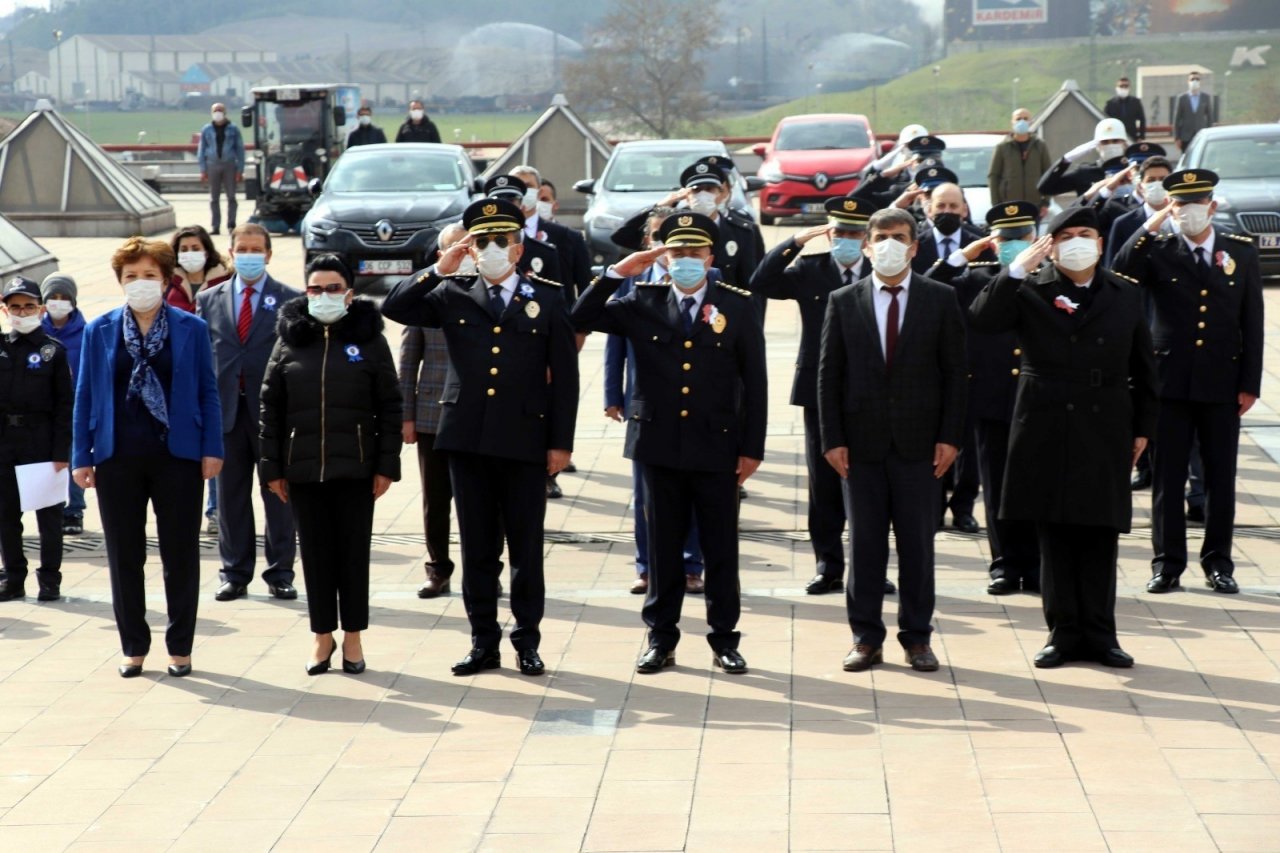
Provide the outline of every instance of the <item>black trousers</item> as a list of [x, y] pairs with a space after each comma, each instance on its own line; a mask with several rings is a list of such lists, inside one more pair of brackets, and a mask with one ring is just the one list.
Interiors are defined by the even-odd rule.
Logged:
[[1049, 633], [1048, 644], [1055, 646], [1067, 659], [1092, 659], [1102, 652], [1119, 647], [1115, 623], [1116, 577], [1118, 551], [1118, 531], [1108, 527], [1037, 522], [1036, 528], [1041, 550], [1041, 582], [1042, 606]]
[[[10, 463], [0, 464], [0, 553], [6, 578], [15, 586], [24, 583], [28, 573], [28, 562], [24, 552], [21, 502], [14, 465]], [[43, 586], [58, 586], [61, 582], [61, 567], [63, 555], [63, 541], [62, 524], [65, 502], [35, 511], [40, 538], [40, 564], [37, 570], [37, 581]]]
[[933, 475], [933, 461], [905, 460], [893, 450], [880, 462], [851, 461], [848, 476], [843, 483], [846, 509], [851, 525], [850, 559], [851, 571], [846, 590], [847, 612], [855, 643], [881, 647], [887, 637], [882, 611], [889, 555], [888, 537], [892, 526], [898, 557], [899, 642], [905, 647], [929, 643], [935, 598], [934, 551], [940, 483]]
[[113, 608], [125, 657], [145, 656], [150, 652], [151, 634], [146, 615], [145, 578], [147, 504], [151, 503], [156, 521], [168, 616], [165, 645], [170, 656], [191, 655], [196, 624], [200, 565], [199, 543], [204, 493], [200, 462], [158, 454], [149, 456], [114, 457], [97, 466], [95, 473], [99, 507], [107, 553]]
[[940, 515], [944, 515], [947, 509], [951, 510], [953, 518], [960, 515], [972, 515], [979, 492], [980, 476], [980, 466], [976, 442], [976, 432], [974, 420], [968, 419], [964, 431], [964, 443], [960, 448], [956, 461], [943, 478], [940, 499]]
[[544, 554], [544, 529], [546, 505], [546, 466], [478, 454], [449, 452], [448, 461], [454, 497], [457, 506], [462, 556], [464, 605], [471, 625], [473, 648], [497, 649], [503, 633], [498, 620], [498, 591], [504, 531], [511, 565], [509, 602], [516, 626], [511, 632], [511, 641], [516, 650], [537, 649], [541, 640], [539, 626], [545, 609]]
[[427, 433], [417, 433], [417, 452], [423, 497], [423, 519], [428, 557], [427, 569], [442, 577], [450, 577], [454, 571], [455, 565], [449, 554], [449, 541], [451, 525], [451, 508], [453, 497], [447, 454], [434, 448], [436, 435]]
[[641, 463], [649, 541], [649, 585], [641, 616], [648, 628], [650, 643], [674, 650], [680, 638], [679, 622], [685, 591], [684, 547], [691, 520], [695, 523], [703, 556], [707, 622], [711, 630], [706, 637], [713, 650], [737, 649], [741, 635], [736, 629], [740, 614], [740, 590], [738, 568], [738, 499], [737, 474], [683, 470]]
[[[369, 622], [369, 569], [374, 507], [373, 482], [371, 478], [341, 479], [317, 483], [289, 483], [289, 502], [300, 540], [303, 572], [311, 630], [317, 634], [331, 633], [340, 626], [346, 632], [366, 630]], [[271, 500], [280, 501], [272, 494]]]
[[[252, 503], [260, 453], [259, 426], [255, 417], [251, 416], [246, 400], [242, 396], [232, 430], [224, 434], [224, 464], [217, 479], [219, 532], [218, 543], [222, 564], [221, 581], [247, 585], [253, 580], [257, 553], [256, 529]], [[257, 492], [264, 506], [266, 567], [262, 574], [263, 581], [271, 584], [294, 583], [294, 565], [297, 547], [294, 519], [290, 509], [271, 493], [264, 483], [259, 482]]]
[[1205, 572], [1219, 571], [1229, 575], [1233, 573], [1232, 546], [1235, 509], [1235, 484], [1240, 425], [1237, 405], [1233, 403], [1195, 403], [1177, 400], [1162, 400], [1152, 465], [1153, 472], [1152, 542], [1154, 556], [1152, 562], [1153, 574], [1180, 575], [1185, 569], [1188, 561], [1184, 496], [1193, 441], [1198, 435], [1204, 474], [1205, 504], [1205, 534], [1199, 561]]
[[976, 442], [985, 512], [987, 538], [992, 557], [989, 571], [991, 579], [1006, 578], [1022, 581], [1028, 588], [1037, 588], [1040, 582], [1040, 554], [1034, 522], [1002, 520], [998, 517], [1008, 451], [1010, 424], [1004, 421], [979, 419], [976, 429]]
[[842, 540], [846, 520], [841, 479], [823, 455], [818, 412], [817, 407], [804, 407], [805, 455], [809, 478], [808, 485], [808, 525], [818, 573], [828, 577], [843, 579], [845, 568], [844, 546]]

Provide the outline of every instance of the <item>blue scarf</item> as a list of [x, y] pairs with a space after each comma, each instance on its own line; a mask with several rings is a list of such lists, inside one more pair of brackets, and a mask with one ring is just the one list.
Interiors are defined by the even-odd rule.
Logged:
[[148, 332], [143, 336], [133, 312], [127, 307], [124, 311], [123, 336], [126, 350], [134, 362], [130, 375], [125, 400], [134, 400], [141, 398], [148, 412], [163, 427], [163, 432], [167, 435], [169, 421], [164, 389], [150, 362], [164, 347], [168, 339], [168, 327], [165, 306], [161, 305]]

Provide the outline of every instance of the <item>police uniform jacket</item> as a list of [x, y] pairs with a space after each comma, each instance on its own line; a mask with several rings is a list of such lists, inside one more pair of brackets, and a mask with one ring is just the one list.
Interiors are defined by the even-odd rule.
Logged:
[[571, 314], [579, 331], [598, 331], [628, 337], [635, 352], [635, 383], [627, 412], [626, 457], [641, 463], [693, 471], [728, 473], [736, 470], [739, 457], [763, 459], [767, 416], [767, 380], [763, 333], [748, 292], [724, 283], [708, 284], [692, 331], [686, 336], [679, 307], [669, 279], [654, 283], [637, 283], [632, 292], [619, 299], [609, 299], [624, 280], [607, 276], [597, 279], [579, 299]]
[[763, 238], [755, 222], [731, 207], [728, 212], [721, 212], [716, 220], [718, 235], [712, 250], [715, 266], [721, 271], [726, 283], [741, 288], [747, 287], [764, 254]]
[[403, 279], [388, 295], [382, 307], [384, 316], [402, 324], [443, 329], [449, 353], [449, 369], [441, 399], [442, 409], [435, 445], [438, 450], [473, 453], [543, 465], [549, 449], [572, 451], [579, 395], [579, 376], [575, 340], [559, 285], [539, 277], [518, 276], [515, 293], [499, 318], [490, 313], [488, 283], [480, 276], [442, 279], [432, 267]]
[[[791, 405], [816, 408], [818, 404], [817, 379], [822, 326], [830, 293], [844, 285], [840, 268], [829, 252], [800, 255], [802, 248], [792, 239], [788, 239], [766, 254], [751, 281], [751, 291], [775, 299], [791, 299], [797, 301], [801, 317], [801, 338], [796, 360], [790, 401]], [[864, 256], [853, 268], [855, 281], [868, 276], [871, 270], [869, 260]]]
[[1151, 332], [1163, 399], [1208, 403], [1236, 403], [1239, 391], [1260, 397], [1263, 354], [1263, 300], [1258, 253], [1250, 238], [1216, 231], [1210, 269], [1202, 272], [1185, 239], [1175, 234], [1152, 235], [1140, 228], [1116, 257], [1115, 268], [1140, 282], [1147, 290], [1154, 311]]
[[554, 282], [561, 281], [562, 269], [561, 257], [557, 247], [537, 238], [531, 237], [526, 234], [522, 237], [523, 251], [517, 266], [520, 272], [526, 275], [533, 274]]
[[969, 309], [972, 327], [986, 333], [1016, 332], [1023, 349], [1000, 513], [1000, 518], [1107, 527], [1125, 532], [1130, 529], [1132, 510], [1130, 479], [1134, 437], [1153, 437], [1157, 414], [1156, 377], [1140, 291], [1127, 280], [1098, 267], [1090, 305], [1071, 314], [1054, 304], [1057, 297], [1075, 286], [1051, 265], [1030, 273], [1021, 283], [1005, 270], [980, 292]]
[[966, 311], [981, 291], [999, 274], [1001, 267], [998, 262], [973, 262], [964, 267], [955, 267], [940, 260], [929, 272], [929, 277], [953, 285], [966, 316], [966, 347], [969, 377], [969, 414], [971, 419], [1011, 422], [1022, 354], [1015, 331], [984, 333], [973, 328]]
[[1100, 164], [1078, 164], [1074, 167], [1064, 159], [1060, 159], [1040, 177], [1037, 187], [1043, 195], [1057, 195], [1070, 193], [1079, 196], [1088, 190], [1092, 185], [1107, 176]]
[[72, 438], [73, 393], [66, 349], [39, 329], [26, 335], [11, 332], [4, 337], [0, 353], [0, 440], [0, 460], [12, 464], [24, 464], [47, 461], [69, 462]]
[[585, 289], [591, 281], [590, 253], [582, 234], [559, 223], [539, 218], [538, 226], [538, 238], [558, 254], [558, 271], [532, 270], [540, 276], [569, 286], [569, 298], [573, 298], [580, 289]]

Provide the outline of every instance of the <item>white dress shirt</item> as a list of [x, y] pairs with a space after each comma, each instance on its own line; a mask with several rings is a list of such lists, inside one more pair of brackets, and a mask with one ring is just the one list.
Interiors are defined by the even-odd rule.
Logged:
[[1191, 251], [1194, 260], [1197, 248], [1204, 248], [1206, 255], [1205, 260], [1211, 268], [1214, 264], [1215, 231], [1211, 226], [1208, 231], [1208, 236], [1202, 244], [1197, 244], [1184, 234], [1180, 235]]
[[[961, 240], [963, 235], [961, 229], [958, 229], [950, 235], [944, 235], [935, 228], [932, 231], [936, 246], [936, 252], [935, 253], [938, 258], [948, 258], [952, 253], [962, 248]], [[944, 241], [950, 241], [950, 251], [944, 251]]]
[[[886, 331], [889, 309], [893, 299], [893, 295], [883, 289], [887, 286], [878, 275], [873, 271], [871, 275], [873, 285], [875, 289], [873, 296], [873, 303], [877, 325], [879, 332], [882, 351], [888, 360]], [[912, 276], [910, 272], [899, 284], [903, 288], [897, 295], [899, 308], [898, 319], [898, 331], [900, 334], [905, 317], [908, 300], [909, 287]]]
[[707, 287], [704, 279], [703, 284], [696, 291], [690, 292], [686, 292], [682, 291], [673, 284], [671, 286], [671, 291], [675, 299], [677, 307], [684, 313], [691, 313], [685, 311], [682, 306], [683, 299], [691, 296], [694, 300], [694, 304], [690, 310], [693, 318], [696, 320], [698, 312], [700, 309], [707, 291]]
[[[504, 304], [504, 308], [509, 306], [514, 295], [518, 280], [518, 276], [514, 266], [512, 271], [504, 281], [495, 283], [502, 288], [501, 294]], [[481, 277], [481, 282], [484, 286], [487, 292], [491, 292], [490, 288], [495, 284]]]
[[538, 214], [536, 212], [527, 218], [524, 231], [527, 236], [536, 239], [538, 234], [538, 228], [540, 221]]

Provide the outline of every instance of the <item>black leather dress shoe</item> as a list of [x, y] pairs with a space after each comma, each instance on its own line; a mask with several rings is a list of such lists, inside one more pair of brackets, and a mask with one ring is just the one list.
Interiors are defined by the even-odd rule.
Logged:
[[971, 534], [977, 534], [980, 530], [980, 526], [974, 515], [967, 514], [953, 515], [952, 527], [963, 532]]
[[844, 671], [853, 672], [865, 671], [873, 665], [883, 663], [883, 647], [873, 647], [867, 644], [856, 644], [851, 651], [843, 660], [842, 664]]
[[1203, 506], [1196, 506], [1187, 508], [1186, 515], [1186, 520], [1189, 524], [1204, 525], [1206, 521], [1206, 514]]
[[24, 583], [20, 582], [16, 583], [7, 579], [0, 579], [0, 601], [5, 601], [23, 599], [26, 595]]
[[545, 666], [536, 649], [517, 650], [517, 656], [520, 672], [525, 675], [532, 676], [542, 675], [545, 671]]
[[37, 600], [43, 602], [50, 602], [60, 600], [61, 596], [60, 589], [60, 585], [42, 584], [39, 588]]
[[1114, 648], [1099, 653], [1098, 658], [1098, 662], [1108, 667], [1127, 668], [1134, 666], [1134, 658], [1119, 648]]
[[578, 470], [576, 466], [573, 462], [569, 462], [562, 470], [563, 473], [577, 473]]
[[140, 677], [143, 672], [143, 667], [139, 664], [127, 664], [118, 666], [119, 675], [124, 679]]
[[180, 678], [188, 676], [192, 673], [192, 666], [189, 662], [185, 664], [168, 664], [167, 671], [171, 677]]
[[1239, 587], [1237, 583], [1231, 575], [1220, 571], [1213, 571], [1206, 574], [1205, 582], [1207, 586], [1215, 592], [1227, 594], [1234, 594], [1239, 592]]
[[884, 593], [887, 595], [891, 595], [896, 594], [896, 587], [894, 583], [890, 580], [886, 578], [884, 584]]
[[220, 601], [230, 601], [247, 596], [247, 586], [231, 582], [226, 582], [220, 586], [215, 596], [215, 600]]
[[483, 670], [495, 669], [500, 667], [500, 652], [495, 649], [472, 648], [465, 657], [453, 665], [451, 671], [456, 676], [474, 675]]
[[1135, 491], [1149, 489], [1152, 484], [1152, 474], [1150, 470], [1142, 470], [1134, 474], [1131, 480], [1131, 490]]
[[992, 595], [1006, 595], [1014, 593], [1018, 591], [1020, 587], [1019, 583], [1016, 579], [1002, 576], [991, 580], [987, 588], [987, 592]]
[[1066, 662], [1066, 658], [1055, 646], [1047, 645], [1034, 656], [1033, 663], [1036, 668], [1055, 668], [1061, 666]]
[[1174, 589], [1180, 588], [1180, 578], [1176, 575], [1156, 574], [1147, 583], [1146, 588], [1147, 592], [1160, 594], [1169, 592]]
[[1022, 580], [1022, 590], [1028, 593], [1037, 595], [1041, 594], [1041, 590], [1039, 578], [1024, 577]]
[[636, 672], [646, 674], [659, 672], [663, 668], [674, 666], [676, 661], [673, 651], [657, 645], [652, 645], [647, 650], [637, 661]]
[[817, 574], [807, 585], [805, 589], [806, 593], [810, 595], [819, 595], [834, 592], [839, 592], [843, 590], [843, 581], [841, 577], [829, 576], [822, 574]]
[[286, 582], [277, 584], [267, 584], [269, 593], [276, 599], [285, 600], [296, 600], [298, 596], [297, 589], [291, 584]]
[[563, 491], [555, 479], [548, 477], [546, 483], [546, 495], [547, 499], [559, 499], [563, 498]]
[[746, 661], [736, 649], [722, 649], [714, 653], [713, 663], [727, 674], [745, 674], [748, 670]]

